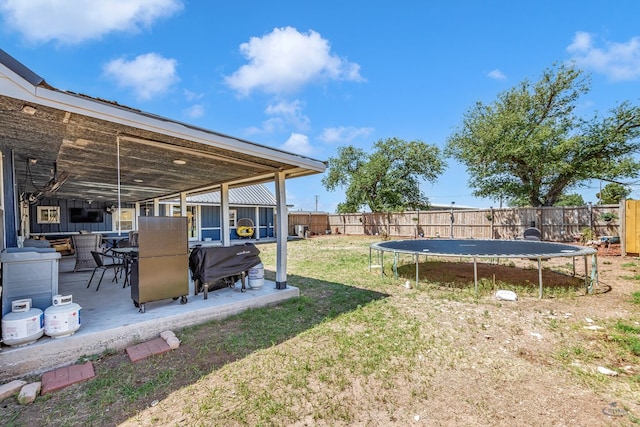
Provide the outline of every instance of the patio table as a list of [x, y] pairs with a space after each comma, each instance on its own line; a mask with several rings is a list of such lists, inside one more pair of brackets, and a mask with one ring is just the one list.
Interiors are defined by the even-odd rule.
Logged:
[[104, 236], [103, 235], [102, 240], [108, 247], [108, 249], [117, 248], [120, 242], [121, 242], [128, 239], [128, 236]]
[[125, 247], [121, 248], [115, 247], [110, 249], [114, 254], [123, 258], [124, 265], [125, 269], [125, 281], [123, 287], [130, 283], [129, 279], [131, 270], [131, 265], [135, 260], [138, 256], [138, 247]]

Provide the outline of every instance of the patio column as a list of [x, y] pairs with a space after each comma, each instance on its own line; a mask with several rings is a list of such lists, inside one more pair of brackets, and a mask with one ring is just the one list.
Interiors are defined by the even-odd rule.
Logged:
[[181, 194], [180, 192], [180, 208], [181, 216], [187, 216], [187, 194], [186, 192], [182, 192]]
[[139, 202], [135, 202], [134, 204], [135, 214], [134, 212], [133, 225], [133, 229], [136, 230], [138, 229], [138, 217], [141, 216], [141, 206]]
[[254, 213], [255, 220], [255, 237], [254, 235], [255, 240], [260, 240], [260, 223], [259, 206], [255, 206], [255, 215]]
[[221, 213], [221, 240], [222, 246], [230, 246], [230, 224], [229, 203], [229, 188], [228, 184], [221, 184], [220, 191]]
[[285, 176], [283, 172], [277, 172], [275, 175], [275, 189], [277, 217], [276, 218], [277, 239], [276, 278], [276, 289], [287, 289], [287, 248], [288, 226], [288, 215], [286, 201]]

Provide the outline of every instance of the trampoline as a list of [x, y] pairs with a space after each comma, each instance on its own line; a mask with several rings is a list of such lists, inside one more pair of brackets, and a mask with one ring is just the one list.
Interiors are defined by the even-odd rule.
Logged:
[[[539, 297], [542, 298], [543, 293], [542, 270], [542, 259], [565, 257], [573, 258], [573, 273], [575, 277], [575, 258], [583, 256], [585, 267], [585, 285], [588, 293], [592, 292], [593, 286], [597, 284], [597, 250], [593, 248], [557, 243], [529, 240], [470, 240], [432, 239], [417, 239], [413, 240], [404, 240], [388, 241], [375, 243], [370, 246], [369, 271], [375, 268], [379, 268], [384, 276], [384, 252], [393, 252], [393, 271], [397, 279], [397, 267], [399, 254], [410, 254], [415, 258], [416, 272], [416, 287], [419, 281], [418, 268], [420, 256], [424, 256], [426, 261], [429, 256], [442, 257], [459, 257], [473, 259], [475, 292], [478, 294], [477, 259], [522, 258], [538, 260]], [[587, 257], [592, 257], [591, 274], [588, 274], [588, 264]], [[373, 251], [377, 251], [378, 263], [373, 265]]]

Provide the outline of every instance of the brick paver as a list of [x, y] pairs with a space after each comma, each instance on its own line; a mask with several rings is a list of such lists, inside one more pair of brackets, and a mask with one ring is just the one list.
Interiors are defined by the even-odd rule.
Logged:
[[165, 340], [161, 338], [157, 338], [150, 341], [144, 342], [128, 348], [126, 350], [130, 360], [133, 362], [136, 362], [152, 355], [164, 353], [170, 351], [171, 349]]
[[70, 385], [88, 380], [96, 376], [95, 374], [92, 362], [89, 361], [84, 364], [78, 365], [73, 365], [66, 367], [60, 368], [47, 372], [42, 375], [42, 384], [41, 395], [61, 389]]
[[[83, 382], [96, 376], [92, 362], [87, 362], [84, 364], [79, 364], [66, 367], [60, 368], [44, 373], [41, 380], [42, 385], [41, 394], [43, 395], [50, 392], [55, 391], [76, 383]], [[131, 362], [136, 362], [153, 355], [160, 354], [170, 351], [171, 348], [165, 339], [160, 337], [155, 339], [132, 346], [126, 349], [127, 354]]]

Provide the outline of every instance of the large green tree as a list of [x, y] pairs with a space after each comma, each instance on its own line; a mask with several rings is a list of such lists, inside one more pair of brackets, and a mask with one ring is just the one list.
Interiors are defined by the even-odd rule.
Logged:
[[373, 212], [390, 212], [411, 209], [425, 209], [429, 206], [427, 197], [422, 194], [419, 187], [420, 179], [433, 182], [445, 167], [439, 147], [419, 141], [405, 141], [395, 137], [375, 142], [372, 153], [367, 153], [363, 150], [352, 146], [339, 147], [337, 157], [329, 158], [327, 172], [321, 181], [327, 190], [333, 191], [339, 188], [345, 189], [346, 200], [338, 205], [337, 211], [341, 213], [357, 212], [365, 206]]
[[624, 101], [602, 118], [598, 113], [588, 120], [576, 116], [575, 110], [581, 96], [590, 90], [590, 78], [572, 65], [555, 65], [544, 71], [539, 81], [533, 84], [526, 80], [509, 90], [499, 94], [497, 100], [487, 106], [480, 101], [464, 115], [462, 125], [448, 138], [446, 152], [465, 165], [470, 177], [468, 183], [475, 196], [501, 199], [526, 200], [530, 206], [553, 206], [568, 190], [578, 188], [592, 179], [618, 180], [637, 177], [640, 165], [632, 156], [640, 147], [640, 109]]
[[561, 195], [558, 199], [554, 206], [583, 206], [586, 204], [582, 195], [575, 193], [570, 194]]
[[618, 204], [622, 198], [627, 198], [631, 193], [631, 189], [619, 183], [608, 183], [601, 191], [596, 194], [596, 198], [597, 196], [600, 204]]

